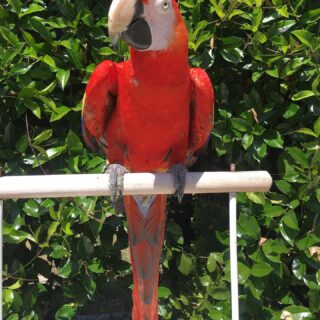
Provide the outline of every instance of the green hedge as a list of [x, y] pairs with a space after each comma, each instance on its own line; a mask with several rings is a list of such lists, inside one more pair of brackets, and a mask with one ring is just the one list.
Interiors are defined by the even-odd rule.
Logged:
[[[239, 170], [267, 169], [275, 179], [272, 192], [239, 194], [238, 246], [241, 319], [315, 319], [320, 319], [320, 229], [319, 225], [320, 199], [319, 153], [320, 121], [319, 85], [320, 77], [320, 5], [316, 0], [183, 0], [180, 5], [189, 30], [190, 64], [206, 68], [214, 83], [216, 95], [215, 127], [212, 133], [212, 148], [204, 161], [198, 165], [197, 170], [228, 169], [230, 163], [235, 162]], [[1, 0], [0, 5], [0, 160], [7, 175], [70, 173], [103, 173], [106, 163], [99, 155], [91, 153], [84, 147], [80, 131], [81, 102], [86, 82], [95, 65], [105, 59], [120, 60], [127, 58], [127, 49], [123, 43], [118, 53], [114, 52], [106, 35], [109, 1], [75, 0], [35, 1]], [[127, 225], [123, 216], [114, 213], [108, 198], [81, 198], [61, 199], [31, 199], [27, 201], [5, 201], [4, 232], [3, 310], [5, 319], [72, 319], [76, 314], [131, 311], [131, 272], [128, 260]], [[159, 294], [161, 319], [230, 319], [230, 286], [227, 201], [224, 196], [205, 196], [186, 197], [181, 207], [173, 199], [170, 204], [166, 238], [162, 260]]]

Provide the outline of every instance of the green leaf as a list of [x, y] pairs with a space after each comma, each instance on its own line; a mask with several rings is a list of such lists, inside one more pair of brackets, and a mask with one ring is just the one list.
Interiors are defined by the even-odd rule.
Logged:
[[17, 14], [19, 14], [22, 7], [22, 5], [21, 1], [17, 0], [7, 0], [8, 4], [11, 6], [13, 11]]
[[27, 149], [29, 145], [29, 143], [28, 139], [26, 135], [22, 135], [19, 139], [16, 144], [16, 150], [20, 153], [24, 153]]
[[275, 183], [277, 187], [282, 193], [287, 194], [290, 192], [291, 192], [291, 185], [287, 182], [284, 180], [276, 180]]
[[51, 56], [47, 55], [45, 55], [41, 60], [48, 65], [53, 68], [56, 68], [56, 65], [54, 60]]
[[249, 267], [245, 264], [240, 261], [238, 263], [238, 273], [239, 283], [241, 284], [245, 284], [251, 273], [251, 271]]
[[88, 266], [88, 268], [91, 272], [99, 274], [100, 273], [104, 273], [105, 270], [104, 270], [101, 260], [97, 259], [93, 260]]
[[40, 91], [39, 90], [39, 95], [45, 96], [51, 93], [52, 93], [53, 89], [54, 90], [56, 86], [56, 82], [55, 80], [53, 81], [46, 87]]
[[292, 246], [294, 246], [294, 241], [296, 237], [298, 232], [295, 230], [289, 228], [281, 221], [279, 224], [280, 231], [284, 239]]
[[37, 243], [36, 239], [30, 234], [24, 231], [18, 230], [11, 230], [9, 234], [4, 235], [4, 242], [7, 243], [17, 244], [22, 242], [27, 239], [34, 242], [35, 243]]
[[69, 80], [70, 76], [70, 70], [67, 70], [59, 69], [56, 75], [58, 82], [62, 90], [64, 90]]
[[245, 134], [242, 139], [242, 144], [245, 150], [247, 150], [252, 144], [254, 139], [253, 135], [249, 134]]
[[263, 205], [265, 204], [265, 200], [264, 195], [263, 193], [253, 192], [246, 192], [246, 194], [248, 198], [249, 199], [255, 203]]
[[239, 218], [238, 227], [238, 235], [240, 238], [247, 237], [254, 238], [252, 239], [259, 240], [260, 238], [260, 227], [255, 217], [244, 214], [241, 214]]
[[161, 298], [167, 298], [171, 296], [171, 290], [169, 288], [160, 286], [158, 288], [158, 297]]
[[80, 69], [82, 68], [83, 60], [82, 62], [83, 58], [82, 53], [80, 45], [80, 41], [78, 38], [77, 40], [72, 38], [69, 42], [70, 42], [71, 49], [67, 49], [68, 54], [69, 56], [76, 68]]
[[262, 144], [256, 147], [255, 146], [256, 151], [260, 158], [264, 158], [266, 156], [267, 152], [267, 145], [264, 143], [262, 143]]
[[313, 49], [315, 48], [315, 37], [313, 34], [306, 30], [295, 30], [291, 32], [294, 35], [304, 44]]
[[298, 164], [302, 167], [304, 168], [308, 168], [310, 166], [308, 158], [306, 154], [299, 148], [295, 147], [291, 147], [287, 149], [287, 153], [291, 156], [294, 162], [294, 163]]
[[255, 8], [254, 8], [252, 16], [252, 31], [255, 32], [257, 31], [262, 21], [263, 13], [262, 8], [257, 7]]
[[263, 139], [265, 143], [269, 146], [273, 148], [277, 148], [282, 149], [283, 147], [284, 141], [281, 135], [278, 131], [270, 133], [266, 135], [265, 135], [264, 139]]
[[39, 213], [39, 207], [38, 203], [34, 200], [33, 199], [29, 199], [24, 205], [23, 210], [27, 215], [33, 217], [38, 218], [40, 216]]
[[289, 76], [293, 74], [299, 70], [303, 65], [309, 63], [310, 61], [310, 60], [303, 57], [298, 57], [290, 60], [286, 65], [284, 70], [284, 74], [287, 76]]
[[315, 132], [308, 128], [302, 128], [295, 131], [296, 132], [301, 133], [306, 135], [310, 135], [316, 137], [317, 137], [317, 134]]
[[276, 11], [282, 16], [288, 18], [289, 16], [288, 12], [287, 7], [288, 6], [284, 5], [280, 8], [276, 8]]
[[282, 20], [275, 23], [274, 27], [276, 31], [276, 33], [280, 33], [278, 34], [284, 33], [286, 32], [296, 24], [296, 21], [294, 20]]
[[69, 130], [68, 134], [65, 141], [66, 144], [73, 154], [74, 153], [81, 153], [83, 149], [83, 145], [80, 138], [71, 130]]
[[279, 78], [279, 70], [275, 67], [272, 69], [266, 70], [266, 73], [270, 76], [275, 78]]
[[48, 97], [40, 95], [37, 95], [36, 98], [43, 102], [45, 106], [49, 108], [55, 112], [56, 112], [57, 108], [54, 100]]
[[310, 233], [306, 235], [305, 235], [300, 239], [295, 242], [297, 248], [303, 251], [310, 247], [315, 246], [318, 244], [320, 239], [314, 234]]
[[54, 242], [51, 246], [52, 252], [50, 253], [50, 257], [58, 259], [65, 258], [63, 257], [69, 256], [70, 252], [62, 245], [55, 243]]
[[94, 247], [92, 242], [89, 237], [85, 236], [82, 236], [78, 244], [78, 249], [80, 254], [85, 257], [89, 257], [93, 254], [94, 250]]
[[11, 305], [13, 302], [14, 298], [14, 294], [12, 290], [8, 289], [3, 289], [3, 301], [8, 304]]
[[193, 264], [192, 259], [190, 256], [183, 252], [180, 257], [178, 264], [178, 270], [183, 274], [186, 276], [188, 276], [191, 272], [193, 269]]
[[71, 110], [71, 109], [65, 106], [60, 106], [62, 107], [58, 107], [51, 113], [50, 122], [54, 122], [59, 120], [61, 119], [68, 114]]
[[35, 145], [39, 145], [46, 141], [52, 137], [53, 131], [52, 129], [49, 129], [45, 130], [38, 135], [34, 138], [33, 139], [33, 144]]
[[0, 34], [4, 39], [5, 40], [13, 46], [18, 46], [19, 42], [20, 42], [19, 39], [16, 34], [12, 32], [7, 28], [3, 26], [0, 25]]
[[22, 11], [19, 15], [20, 19], [21, 18], [26, 15], [33, 14], [31, 13], [39, 12], [45, 10], [45, 8], [37, 4], [32, 3], [27, 9], [23, 10]]
[[67, 278], [71, 275], [72, 271], [72, 262], [71, 264], [70, 259], [68, 259], [64, 265], [60, 268], [59, 267], [59, 272], [58, 272], [60, 277], [65, 278]]
[[314, 130], [317, 136], [319, 137], [320, 135], [320, 118], [319, 116], [314, 125]]
[[319, 269], [316, 274], [316, 279], [319, 286], [320, 284], [320, 269]]
[[46, 154], [48, 158], [48, 159], [52, 159], [60, 155], [66, 151], [66, 147], [64, 146], [60, 146], [62, 147], [57, 147], [48, 149], [46, 150]]
[[230, 293], [227, 287], [215, 287], [212, 292], [211, 295], [213, 299], [220, 300], [229, 300], [230, 298]]
[[18, 98], [32, 98], [36, 92], [36, 87], [35, 89], [36, 84], [33, 80], [32, 82], [28, 84], [29, 85], [21, 89], [18, 96], [20, 97]]
[[314, 313], [319, 311], [320, 309], [320, 295], [318, 290], [314, 289], [313, 290], [309, 290], [308, 294], [310, 310]]
[[53, 42], [52, 41], [52, 37], [50, 32], [48, 28], [46, 28], [45, 24], [45, 20], [41, 18], [33, 16], [29, 20], [31, 25], [36, 32], [38, 32], [41, 37], [49, 43]]
[[84, 283], [86, 291], [91, 295], [93, 295], [95, 293], [96, 289], [96, 283], [93, 279], [93, 278], [86, 276], [84, 279]]
[[274, 205], [264, 206], [264, 214], [268, 217], [277, 217], [281, 216], [284, 212], [284, 208], [283, 208], [280, 206]]
[[29, 72], [31, 69], [33, 65], [33, 64], [26, 65], [26, 64], [22, 62], [15, 65], [11, 68], [11, 73], [15, 75], [23, 75]]
[[314, 23], [318, 20], [320, 19], [320, 8], [315, 8], [317, 9], [310, 10], [303, 13], [301, 19], [300, 18], [301, 23], [313, 24]]
[[222, 57], [227, 61], [233, 63], [233, 64], [237, 64], [241, 62], [244, 56], [243, 52], [241, 49], [237, 48], [232, 48], [230, 49], [223, 49], [221, 52]]
[[289, 105], [287, 111], [283, 114], [283, 118], [287, 119], [291, 118], [296, 115], [300, 108], [299, 109], [299, 105], [293, 103]]
[[253, 266], [251, 270], [251, 274], [256, 277], [262, 277], [266, 276], [272, 272], [273, 270], [273, 268], [267, 262], [263, 261], [260, 261], [253, 265]]
[[49, 242], [53, 234], [56, 232], [57, 228], [60, 224], [60, 222], [55, 221], [51, 223], [48, 229], [47, 236], [47, 240], [45, 241]]
[[288, 311], [294, 318], [291, 319], [295, 320], [299, 320], [308, 319], [308, 318], [313, 316], [309, 309], [303, 306], [297, 306], [293, 305], [285, 308], [284, 310]]
[[305, 99], [310, 97], [315, 96], [314, 92], [309, 90], [303, 90], [301, 91], [300, 91], [293, 95], [291, 99], [294, 101], [297, 101]]
[[109, 47], [104, 47], [99, 50], [99, 54], [103, 56], [109, 56], [117, 53]]
[[299, 227], [297, 218], [295, 212], [291, 210], [289, 210], [284, 216], [282, 219], [282, 221], [288, 228], [293, 229], [299, 231]]
[[239, 37], [233, 36], [229, 37], [224, 37], [222, 38], [223, 48], [226, 49], [232, 49], [241, 47], [244, 43], [243, 39]]
[[233, 10], [232, 11], [228, 17], [229, 21], [230, 20], [235, 16], [241, 15], [245, 13], [244, 11], [237, 9]]
[[56, 320], [64, 320], [68, 319], [69, 320], [73, 319], [76, 314], [76, 310], [77, 310], [74, 304], [67, 304], [63, 306], [56, 312], [55, 317]]
[[251, 127], [250, 123], [246, 120], [239, 118], [235, 118], [234, 116], [231, 120], [232, 126], [238, 131], [243, 132], [247, 132], [250, 127]]
[[263, 283], [261, 280], [261, 278], [258, 278], [250, 277], [247, 282], [247, 284], [251, 293], [255, 299], [260, 300], [261, 296], [263, 292]]
[[23, 285], [23, 281], [19, 279], [20, 280], [18, 280], [13, 284], [8, 287], [8, 289], [14, 290], [18, 289]]
[[216, 270], [217, 266], [216, 259], [216, 255], [214, 253], [210, 253], [210, 254], [207, 261], [207, 268], [209, 272], [214, 272]]

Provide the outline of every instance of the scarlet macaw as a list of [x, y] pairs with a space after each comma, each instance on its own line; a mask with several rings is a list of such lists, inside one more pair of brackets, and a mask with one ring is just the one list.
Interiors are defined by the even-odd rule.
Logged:
[[[130, 45], [130, 60], [120, 63], [105, 61], [96, 67], [87, 85], [84, 100], [82, 125], [85, 142], [92, 150], [99, 150], [109, 161], [110, 185], [113, 202], [120, 196], [125, 172], [165, 172], [170, 170], [174, 174], [177, 196], [181, 200], [183, 195], [184, 187], [185, 166], [193, 163], [197, 157], [198, 152], [205, 147], [213, 125], [213, 89], [208, 75], [201, 68], [190, 68], [188, 62], [188, 33], [179, 9], [175, 0], [113, 0], [109, 12], [109, 33], [115, 43], [120, 37]], [[158, 320], [158, 307], [157, 294], [159, 271], [159, 263], [163, 241], [166, 216], [166, 195], [154, 195], [150, 196], [124, 196], [123, 201], [128, 223], [130, 248], [134, 283], [132, 320]]]

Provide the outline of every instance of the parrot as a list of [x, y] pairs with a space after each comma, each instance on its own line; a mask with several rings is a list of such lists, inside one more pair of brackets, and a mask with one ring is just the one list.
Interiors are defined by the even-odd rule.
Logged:
[[187, 169], [192, 165], [207, 146], [213, 125], [214, 93], [210, 78], [202, 68], [190, 68], [188, 56], [188, 31], [176, 0], [112, 0], [108, 15], [108, 31], [114, 45], [121, 39], [128, 44], [130, 52], [129, 60], [117, 63], [109, 60], [102, 61], [95, 69], [90, 77], [85, 90], [82, 113], [82, 130], [84, 140], [89, 149], [100, 153], [107, 159], [111, 199], [115, 206], [118, 200], [122, 201], [128, 225], [128, 233], [133, 279], [133, 298], [132, 320], [158, 320], [158, 295], [159, 267], [165, 231], [167, 195], [122, 195], [124, 175], [128, 172], [170, 172], [173, 176], [176, 197], [181, 201], [183, 196]]

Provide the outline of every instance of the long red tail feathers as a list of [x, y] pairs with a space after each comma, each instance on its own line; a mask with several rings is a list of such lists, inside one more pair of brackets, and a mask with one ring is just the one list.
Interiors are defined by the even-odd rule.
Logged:
[[133, 303], [132, 320], [158, 320], [158, 298], [157, 293], [158, 289], [159, 269], [159, 265], [163, 242], [166, 217], [166, 195], [158, 195], [156, 196], [125, 196], [124, 201], [129, 229], [129, 237], [134, 286], [133, 293]]

